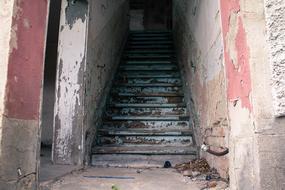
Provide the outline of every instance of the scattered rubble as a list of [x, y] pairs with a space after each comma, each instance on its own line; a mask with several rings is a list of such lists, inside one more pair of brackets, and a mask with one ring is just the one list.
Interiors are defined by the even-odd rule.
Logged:
[[200, 181], [201, 183], [201, 190], [211, 189], [224, 190], [228, 188], [228, 181], [222, 178], [221, 178], [216, 169], [210, 167], [206, 159], [202, 158], [203, 159], [196, 159], [186, 163], [178, 164], [174, 167], [178, 172], [192, 181], [196, 181], [194, 182]]

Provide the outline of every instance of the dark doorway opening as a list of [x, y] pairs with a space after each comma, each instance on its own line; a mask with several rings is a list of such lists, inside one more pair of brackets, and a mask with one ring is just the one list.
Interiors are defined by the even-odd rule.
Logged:
[[51, 157], [52, 153], [53, 135], [53, 123], [54, 113], [55, 91], [56, 77], [58, 40], [59, 30], [60, 17], [61, 1], [55, 0], [51, 0], [50, 5], [47, 36], [45, 57], [44, 76], [43, 92], [42, 107], [41, 130], [41, 158], [40, 163], [41, 161], [40, 181], [45, 181], [48, 175], [43, 175], [47, 172], [42, 171], [42, 168], [48, 168], [52, 164]]
[[130, 0], [130, 30], [171, 30], [172, 28], [172, 0], [155, 0], [157, 1], [149, 0]]

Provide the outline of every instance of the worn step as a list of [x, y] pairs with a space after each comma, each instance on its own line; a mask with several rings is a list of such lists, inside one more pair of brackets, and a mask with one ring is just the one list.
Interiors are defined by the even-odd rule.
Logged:
[[175, 87], [159, 87], [155, 86], [139, 87], [118, 86], [114, 86], [112, 90], [113, 93], [182, 93], [182, 91], [181, 87], [173, 86]]
[[195, 147], [191, 146], [181, 146], [183, 147], [177, 146], [164, 146], [163, 148], [160, 146], [155, 146], [151, 145], [153, 146], [101, 146], [93, 147], [92, 149], [92, 153], [103, 154], [133, 154], [152, 155], [195, 155], [197, 154], [197, 150]]
[[148, 37], [144, 37], [136, 36], [138, 37], [132, 36], [134, 37], [130, 37], [129, 40], [132, 41], [162, 41], [167, 40], [165, 41], [169, 40], [172, 40], [172, 36], [160, 36]]
[[131, 65], [164, 65], [175, 64], [176, 66], [176, 61], [172, 60], [127, 60], [123, 61], [124, 64]]
[[118, 68], [121, 70], [130, 71], [177, 71], [178, 69], [179, 68], [175, 65], [148, 65], [144, 66], [138, 65], [122, 65]]
[[181, 93], [111, 93], [111, 98], [112, 96], [123, 97], [181, 97], [185, 96]]
[[164, 165], [165, 161], [169, 161], [174, 167], [177, 164], [185, 163], [187, 162], [198, 157], [194, 154], [188, 155], [153, 155], [131, 154], [94, 154], [92, 155], [91, 164], [92, 166], [101, 167], [112, 167], [133, 168], [141, 168], [139, 169], [148, 168], [162, 168]]
[[125, 107], [132, 108], [173, 108], [180, 107], [184, 107], [187, 105], [184, 103], [175, 103], [171, 104], [167, 103], [169, 104], [164, 103], [156, 104], [148, 104], [144, 103], [142, 104], [138, 104], [124, 103], [126, 104], [120, 103], [116, 103], [114, 104], [108, 105], [108, 107], [123, 108], [127, 108]]
[[129, 45], [125, 48], [128, 50], [139, 50], [143, 49], [145, 50], [149, 49], [147, 50], [158, 49], [173, 49], [174, 46], [172, 44], [166, 45], [168, 44], [162, 45], [158, 45], [154, 44], [152, 45]]
[[123, 53], [126, 54], [171, 54], [171, 56], [174, 52], [173, 50], [169, 50], [165, 49], [167, 50], [128, 50]]
[[139, 54], [131, 54], [127, 55], [124, 55], [124, 58], [133, 59], [146, 59], [144, 60], [151, 59], [173, 59], [174, 57], [174, 55], [161, 55], [151, 54], [147, 55]]
[[173, 44], [173, 42], [169, 40], [168, 41], [164, 40], [165, 41], [131, 41], [130, 40], [129, 45], [153, 45], [158, 44], [160, 45], [165, 44], [170, 45], [168, 44]]
[[115, 121], [185, 121], [189, 120], [189, 116], [185, 115], [183, 116], [179, 115], [165, 116], [121, 116], [120, 115], [116, 116], [107, 117], [104, 119]]
[[189, 121], [159, 121], [159, 123], [154, 121], [104, 121], [102, 125], [102, 128], [112, 129], [129, 130], [137, 129], [146, 130], [157, 130], [161, 131], [168, 130], [177, 130], [179, 131], [186, 130], [190, 129], [191, 125], [190, 125]]
[[117, 87], [180, 87], [183, 85], [180, 83], [171, 83], [173, 84], [169, 83], [136, 83], [132, 84], [126, 83], [115, 83], [113, 84]]
[[178, 108], [108, 108], [105, 113], [108, 116], [118, 115], [125, 116], [162, 116], [181, 115], [186, 115], [187, 113], [186, 109], [185, 107], [182, 107]]
[[111, 103], [109, 104], [119, 104], [117, 103], [124, 104], [176, 104], [183, 103], [184, 101], [184, 97], [179, 96], [177, 97], [153, 97], [155, 96], [151, 97], [140, 96], [135, 97], [123, 96], [122, 97], [118, 96], [112, 96], [109, 102]]
[[98, 133], [100, 133], [100, 135], [107, 136], [115, 136], [113, 135], [120, 136], [189, 136], [193, 135], [193, 131], [189, 128], [190, 129], [179, 129], [181, 130], [167, 129], [156, 130], [150, 129], [124, 129], [122, 130], [114, 128], [111, 128], [107, 127], [109, 128], [104, 128], [98, 129]]
[[102, 146], [100, 145], [109, 146], [139, 146], [137, 145], [144, 146], [150, 145], [159, 146], [169, 146], [169, 145], [182, 147], [185, 146], [189, 146], [193, 145], [191, 136], [150, 136], [147, 134], [144, 136], [135, 136], [137, 135], [130, 136], [132, 135], [125, 136], [117, 135], [105, 136], [101, 136], [101, 134], [99, 134], [97, 141], [97, 146]]
[[179, 72], [171, 71], [159, 71], [161, 72], [155, 71], [148, 71], [140, 72], [142, 71], [137, 71], [127, 72], [125, 71], [118, 74], [118, 77], [125, 78], [173, 78], [171, 77], [176, 78], [181, 76]]
[[143, 84], [147, 84], [160, 83], [177, 84], [181, 84], [182, 82], [180, 78], [179, 77], [163, 78], [151, 78], [153, 77], [147, 78], [129, 78], [125, 77], [125, 78], [120, 77], [122, 78], [117, 78], [116, 81], [120, 83], [134, 84], [138, 83]]

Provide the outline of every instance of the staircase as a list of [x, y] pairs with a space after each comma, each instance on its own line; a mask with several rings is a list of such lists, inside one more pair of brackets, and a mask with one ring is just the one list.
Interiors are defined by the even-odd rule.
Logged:
[[131, 32], [123, 57], [115, 78], [109, 99], [107, 102], [103, 125], [98, 129], [96, 141], [95, 145], [92, 150], [92, 166], [140, 167], [162, 167], [165, 161], [170, 161], [172, 165], [190, 160], [195, 158], [197, 150], [193, 140], [192, 126], [189, 122], [189, 116], [184, 99], [181, 77], [174, 53], [172, 35], [170, 31], [157, 32], [151, 31], [146, 31], [142, 32]]

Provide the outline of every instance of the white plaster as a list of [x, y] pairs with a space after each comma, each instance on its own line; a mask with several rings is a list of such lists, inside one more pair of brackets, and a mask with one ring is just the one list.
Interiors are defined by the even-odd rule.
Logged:
[[285, 15], [285, 0], [265, 0], [265, 9], [266, 23], [268, 39], [269, 52], [270, 61], [272, 69], [272, 88], [273, 100], [275, 116], [278, 117], [285, 116]]
[[55, 115], [58, 119], [59, 128], [55, 128], [56, 124], [54, 120], [54, 131], [56, 131], [57, 136], [55, 140], [54, 151], [56, 151], [60, 159], [63, 159], [63, 161], [70, 162], [72, 149], [71, 151], [70, 144], [72, 141], [72, 130], [74, 125], [73, 123], [74, 119], [78, 117], [76, 114], [76, 106], [81, 104], [82, 100], [82, 96], [80, 96], [80, 92], [81, 86], [80, 81], [83, 81], [79, 77], [79, 73], [83, 71], [84, 65], [82, 65], [84, 62], [86, 40], [87, 20], [77, 19], [70, 29], [69, 25], [66, 22], [65, 12], [67, 5], [67, 1], [64, 0], [62, 4], [62, 8], [60, 24], [63, 27], [59, 34], [58, 59], [56, 91]]
[[[12, 20], [13, 10], [14, 0], [1, 0], [0, 3], [0, 27], [1, 25], [0, 34], [0, 143], [1, 145], [2, 134], [2, 115], [4, 111], [4, 104], [5, 88], [7, 80], [7, 69], [8, 65], [9, 53], [10, 48], [9, 44], [11, 37], [11, 30]], [[0, 147], [0, 157], [1, 155], [1, 146]]]

